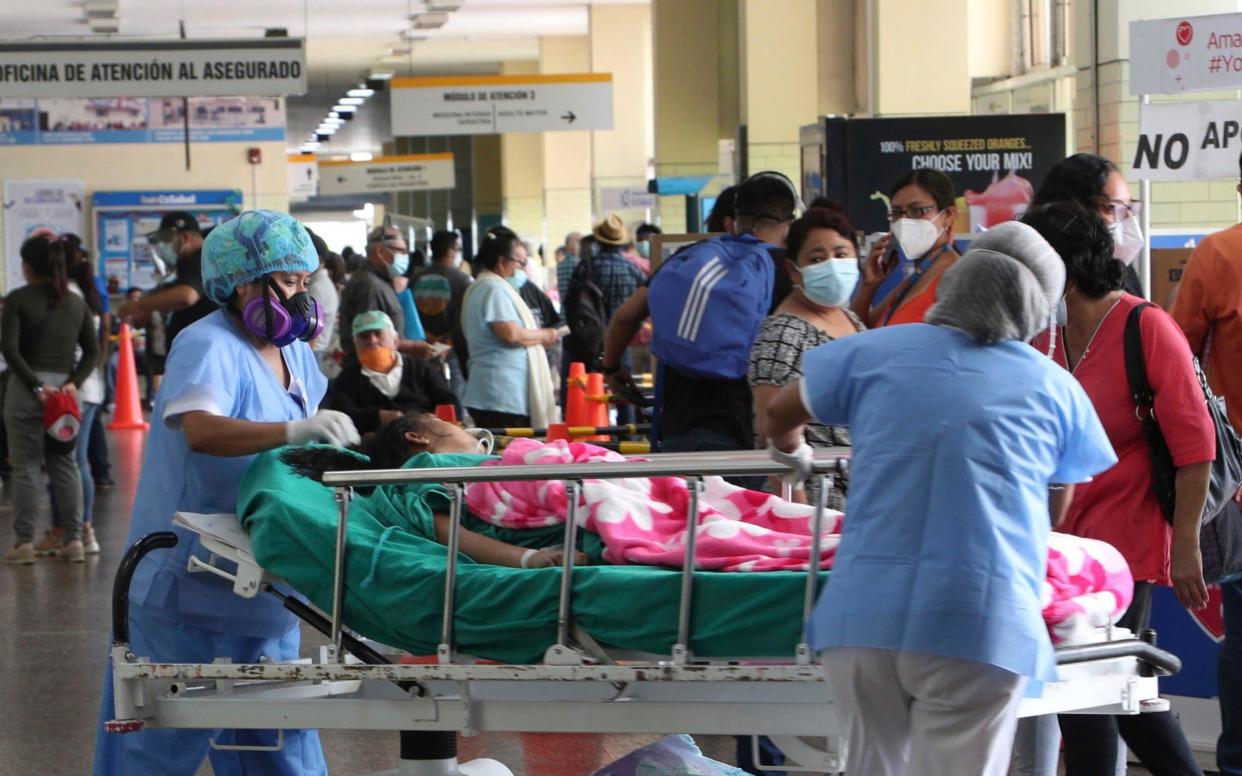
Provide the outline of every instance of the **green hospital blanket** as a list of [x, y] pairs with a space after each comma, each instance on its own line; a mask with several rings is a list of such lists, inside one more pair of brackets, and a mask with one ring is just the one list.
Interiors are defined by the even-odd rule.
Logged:
[[[357, 633], [416, 654], [433, 654], [440, 639], [447, 550], [434, 539], [433, 513], [449, 511], [448, 489], [438, 485], [394, 485], [356, 494], [350, 506], [346, 562], [345, 623]], [[279, 459], [281, 449], [259, 455], [242, 480], [237, 513], [250, 534], [258, 563], [289, 583], [323, 611], [330, 612], [338, 508], [331, 488], [296, 474]], [[561, 569], [518, 569], [479, 564], [460, 554], [456, 591], [455, 646], [461, 653], [512, 663], [536, 662], [555, 640]], [[805, 574], [792, 572], [738, 573], [696, 572], [691, 648], [700, 657], [792, 657], [800, 636]], [[571, 612], [577, 625], [605, 645], [654, 653], [668, 653], [676, 639], [681, 572], [654, 567], [594, 565], [575, 569]], [[466, 516], [464, 526], [504, 541], [532, 547], [560, 545], [564, 527], [518, 531], [500, 528]], [[423, 454], [408, 461], [407, 467], [477, 466], [485, 456]], [[582, 549], [597, 563], [604, 549], [596, 535], [582, 531]]]

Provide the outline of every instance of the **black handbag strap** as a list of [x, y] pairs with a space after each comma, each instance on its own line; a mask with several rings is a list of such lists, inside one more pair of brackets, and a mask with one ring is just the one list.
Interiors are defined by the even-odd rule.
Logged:
[[1154, 417], [1154, 393], [1147, 374], [1140, 324], [1141, 315], [1144, 309], [1153, 305], [1145, 302], [1134, 307], [1128, 315], [1124, 332], [1124, 358], [1128, 382], [1139, 419], [1145, 421]]

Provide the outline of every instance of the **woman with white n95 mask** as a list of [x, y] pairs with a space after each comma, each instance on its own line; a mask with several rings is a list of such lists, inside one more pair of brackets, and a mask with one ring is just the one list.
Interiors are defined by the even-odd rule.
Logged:
[[[953, 245], [953, 229], [957, 214], [955, 190], [951, 181], [945, 174], [933, 169], [918, 169], [910, 172], [897, 181], [892, 190], [889, 217], [892, 232], [874, 244], [862, 266], [862, 278], [852, 304], [853, 311], [870, 327], [922, 322], [927, 311], [935, 303], [941, 278], [958, 257]], [[885, 293], [877, 299], [881, 290], [894, 273], [905, 271], [906, 275], [895, 285], [889, 284]], [[906, 260], [905, 265], [896, 260], [898, 251]]]
[[[284, 445], [320, 442], [346, 446], [361, 441], [351, 420], [342, 413], [317, 410], [328, 388], [308, 343], [320, 332], [322, 311], [306, 292], [307, 279], [319, 260], [306, 230], [289, 215], [260, 210], [246, 212], [214, 229], [203, 245], [204, 293], [222, 308], [185, 329], [174, 342], [156, 405], [127, 542], [160, 530], [178, 534], [178, 546], [152, 555], [137, 566], [130, 588], [129, 626], [132, 652], [158, 662], [211, 662], [220, 657], [243, 663], [298, 658], [299, 622], [271, 595], [244, 599], [233, 594], [231, 584], [211, 574], [189, 574], [189, 557], [210, 558], [192, 533], [171, 525], [175, 512], [234, 513], [242, 478], [255, 454]], [[111, 675], [106, 681], [96, 751], [94, 774], [195, 774], [209, 752], [214, 773], [326, 774], [326, 767], [315, 731], [286, 731], [278, 752], [276, 731], [150, 730], [124, 735], [104, 733], [101, 722], [114, 718]], [[232, 748], [227, 751], [210, 746], [212, 741]]]

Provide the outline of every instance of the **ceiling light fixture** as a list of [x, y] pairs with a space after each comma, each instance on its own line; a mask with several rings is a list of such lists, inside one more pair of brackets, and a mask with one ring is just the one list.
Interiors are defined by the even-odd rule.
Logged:
[[395, 71], [374, 69], [370, 71], [368, 78], [370, 80], [389, 80], [394, 77]]
[[347, 90], [347, 96], [355, 98], [367, 98], [373, 96], [374, 92], [373, 89], [362, 87]]
[[114, 34], [119, 32], [120, 24], [120, 19], [113, 17], [100, 18], [96, 17], [87, 19], [89, 27], [93, 33], [106, 34]]
[[84, 14], [88, 19], [101, 18], [108, 18], [115, 17], [119, 9], [119, 0], [86, 0], [82, 5]]
[[369, 152], [352, 152], [349, 156], [350, 160], [356, 162], [365, 162], [373, 160], [373, 154]]
[[425, 3], [429, 10], [439, 12], [450, 12], [459, 10], [465, 0], [429, 0]]
[[365, 103], [365, 99], [361, 97], [350, 96], [339, 99], [339, 104], [346, 106], [359, 106]]
[[449, 14], [446, 12], [426, 12], [412, 15], [410, 19], [415, 29], [422, 30], [438, 29], [443, 27], [449, 19]]

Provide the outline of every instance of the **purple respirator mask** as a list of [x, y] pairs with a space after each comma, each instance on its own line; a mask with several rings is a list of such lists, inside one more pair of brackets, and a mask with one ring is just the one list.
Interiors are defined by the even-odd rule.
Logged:
[[269, 276], [267, 280], [268, 287], [275, 295], [265, 293], [247, 303], [242, 313], [242, 320], [248, 331], [260, 338], [282, 348], [299, 339], [308, 343], [318, 337], [324, 327], [322, 309], [317, 301], [303, 291], [285, 299], [280, 289]]

